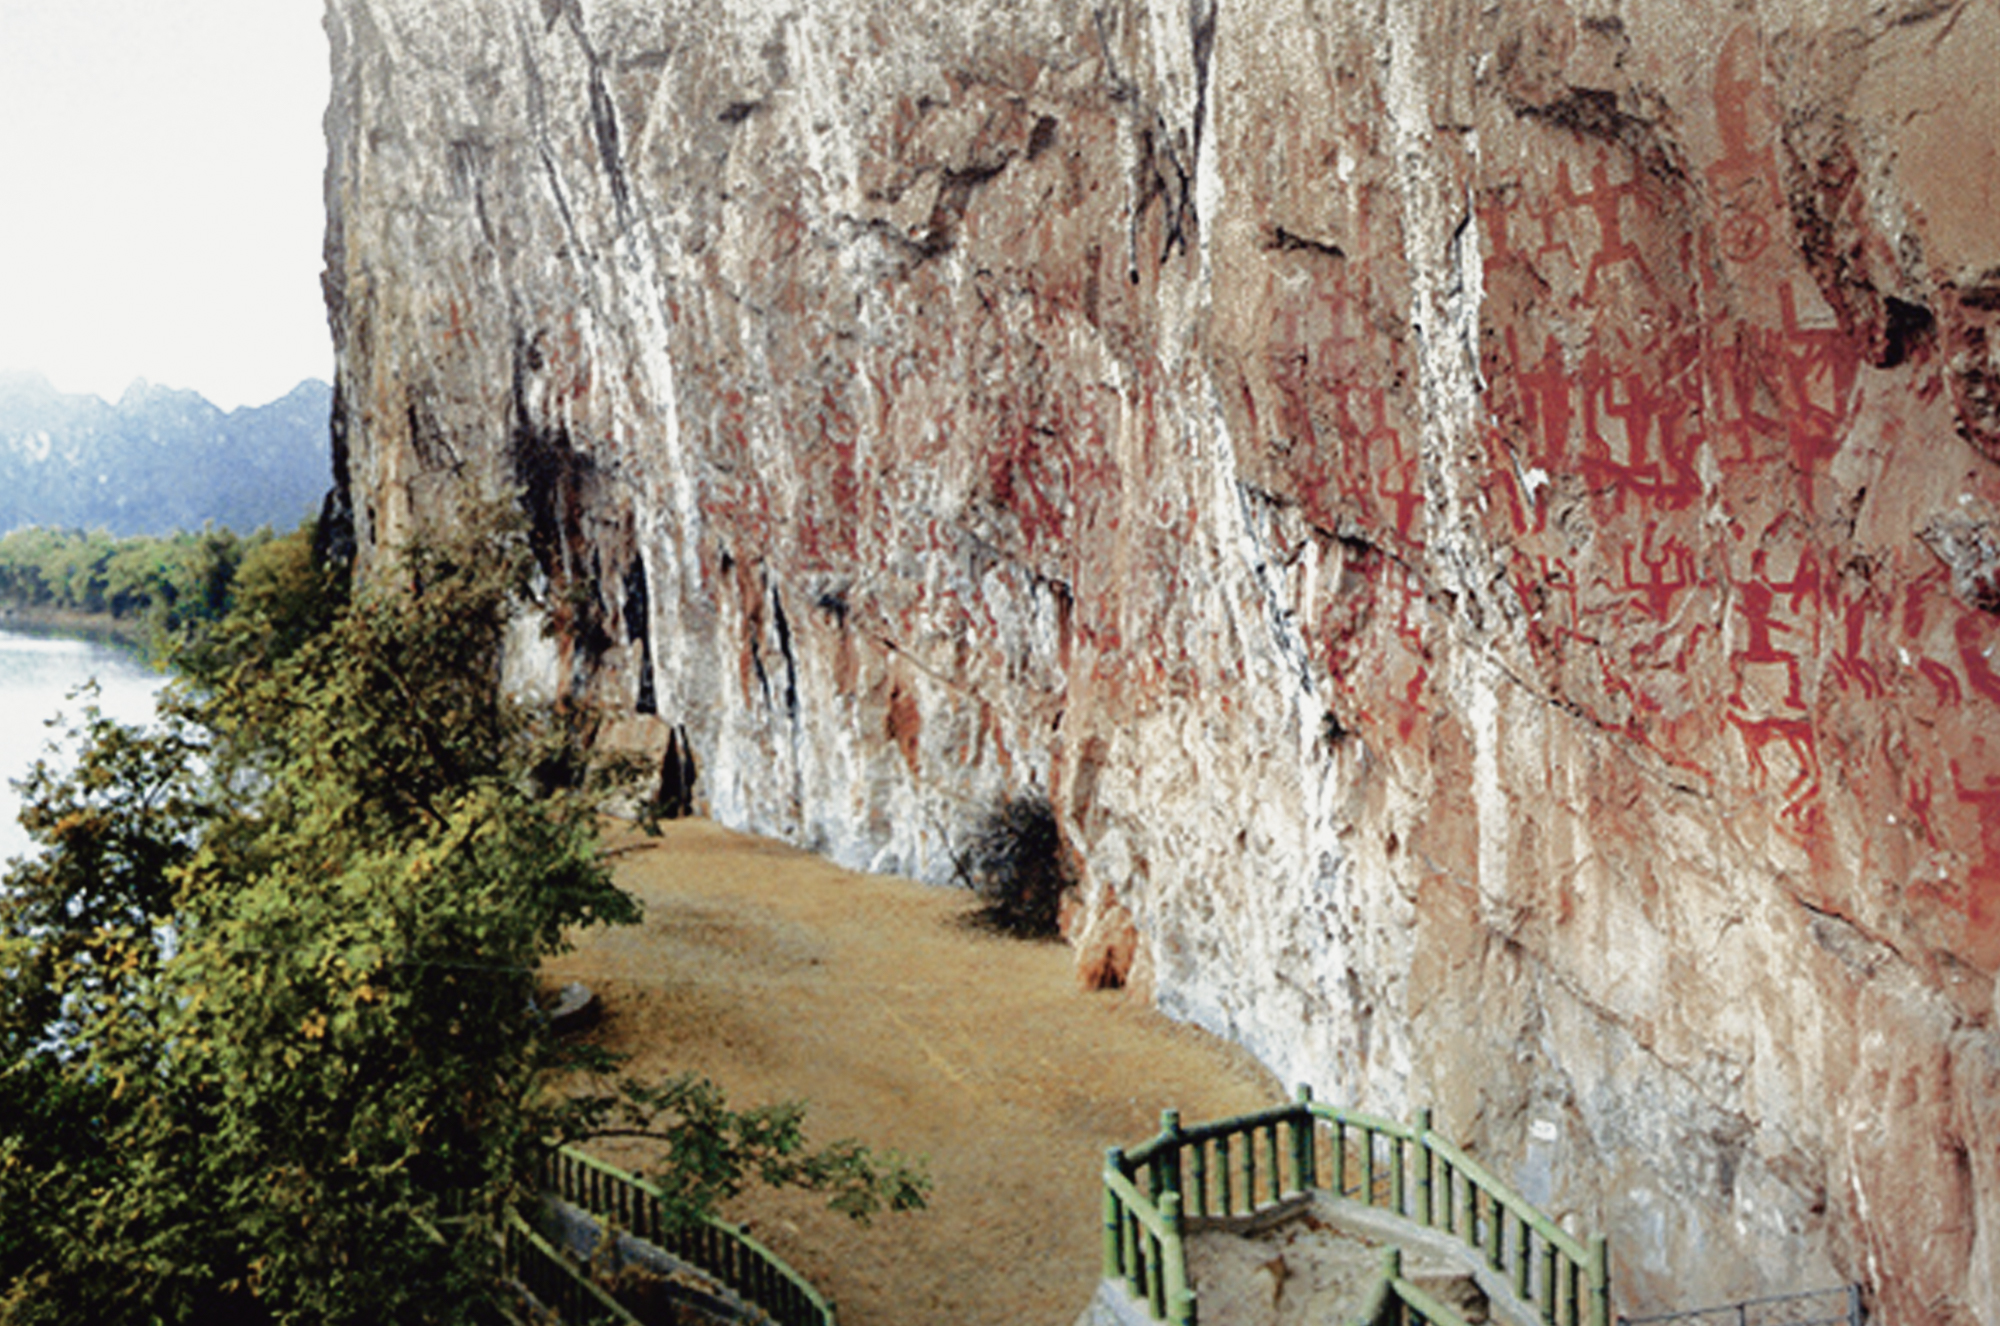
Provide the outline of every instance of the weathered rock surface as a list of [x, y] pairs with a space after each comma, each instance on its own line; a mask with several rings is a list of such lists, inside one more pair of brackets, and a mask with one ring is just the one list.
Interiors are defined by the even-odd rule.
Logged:
[[1049, 797], [1082, 880], [1074, 924], [1092, 980], [1146, 979], [1166, 1008], [1242, 1040], [1286, 1076], [1391, 1112], [1423, 1101], [1534, 1197], [1610, 1233], [1626, 1312], [1856, 1277], [1893, 1322], [2000, 1322], [2000, 614], [2000, 5], [1985, 1], [1046, 0], [334, 0], [328, 299], [340, 354], [338, 438], [361, 547], [524, 484], [558, 634], [521, 633], [517, 683], [583, 691], [652, 721], [677, 796], [857, 865], [952, 881], [956, 850], [985, 810], [1026, 789]]

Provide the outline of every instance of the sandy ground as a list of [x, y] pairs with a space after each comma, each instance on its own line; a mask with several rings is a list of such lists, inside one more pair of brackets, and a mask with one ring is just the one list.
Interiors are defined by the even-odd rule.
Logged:
[[756, 1193], [730, 1211], [835, 1300], [844, 1326], [1067, 1326], [1085, 1307], [1098, 1278], [1099, 1173], [1105, 1148], [1150, 1137], [1165, 1106], [1192, 1122], [1262, 1107], [1280, 1099], [1280, 1086], [1238, 1050], [1165, 1018], [1124, 992], [1080, 993], [1065, 946], [1003, 939], [965, 924], [972, 903], [964, 893], [846, 871], [806, 854], [695, 820], [669, 824], [659, 840], [615, 832], [618, 880], [647, 907], [641, 926], [583, 934], [578, 949], [547, 966], [552, 980], [585, 979], [606, 1002], [597, 1037], [641, 1074], [699, 1070], [723, 1085], [737, 1104], [794, 1096], [810, 1102], [809, 1131], [818, 1141], [847, 1137], [926, 1158], [934, 1186], [929, 1209], [855, 1226], [804, 1195]]

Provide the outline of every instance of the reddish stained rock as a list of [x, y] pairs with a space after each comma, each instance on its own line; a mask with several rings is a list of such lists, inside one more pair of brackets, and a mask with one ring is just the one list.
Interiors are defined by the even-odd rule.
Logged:
[[522, 630], [511, 681], [658, 714], [700, 801], [726, 822], [943, 883], [983, 812], [1024, 789], [1048, 795], [1081, 878], [1071, 933], [1086, 981], [1145, 980], [1166, 1008], [1243, 1041], [1287, 1078], [1389, 1112], [1433, 1101], [1445, 1126], [1558, 1210], [1611, 1233], [1627, 1313], [1853, 1277], [1893, 1321], [2000, 1321], [2000, 1129], [1993, 1128], [2000, 931], [2000, 115], [2000, 10], [1985, 0], [1816, 5], [1527, 5], [835, 0], [809, 6], [334, 0], [328, 302], [340, 353], [339, 457], [362, 549], [524, 485], [558, 646]]
[[1078, 983], [1086, 990], [1118, 989], [1127, 986], [1140, 950], [1137, 930], [1129, 912], [1114, 901], [1086, 911], [1066, 906], [1062, 930], [1077, 954]]

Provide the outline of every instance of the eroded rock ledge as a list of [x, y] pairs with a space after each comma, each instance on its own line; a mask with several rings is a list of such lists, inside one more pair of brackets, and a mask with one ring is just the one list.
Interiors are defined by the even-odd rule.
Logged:
[[1083, 881], [1074, 930], [1095, 980], [1148, 980], [1163, 1006], [1244, 1041], [1286, 1077], [1395, 1112], [1425, 1100], [1535, 1199], [1612, 1232], [1627, 1312], [1853, 1276], [1895, 1321], [2000, 1321], [2000, 669], [2000, 33], [1989, 0], [1364, 5], [1310, 0], [818, 0], [332, 0], [328, 302], [339, 351], [339, 455], [361, 547], [524, 484], [559, 634], [522, 633], [515, 682], [592, 693], [651, 729], [679, 798], [858, 865], [951, 881], [956, 849], [987, 808], [1027, 788], [1049, 797]]

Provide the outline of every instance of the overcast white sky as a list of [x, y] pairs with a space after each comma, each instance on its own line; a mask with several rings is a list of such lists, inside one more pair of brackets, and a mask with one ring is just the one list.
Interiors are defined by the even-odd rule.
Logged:
[[135, 378], [198, 391], [226, 408], [275, 400], [306, 377], [331, 378], [332, 362], [320, 289], [327, 54], [319, 0], [0, 0], [0, 368], [41, 370], [60, 390], [116, 397]]

